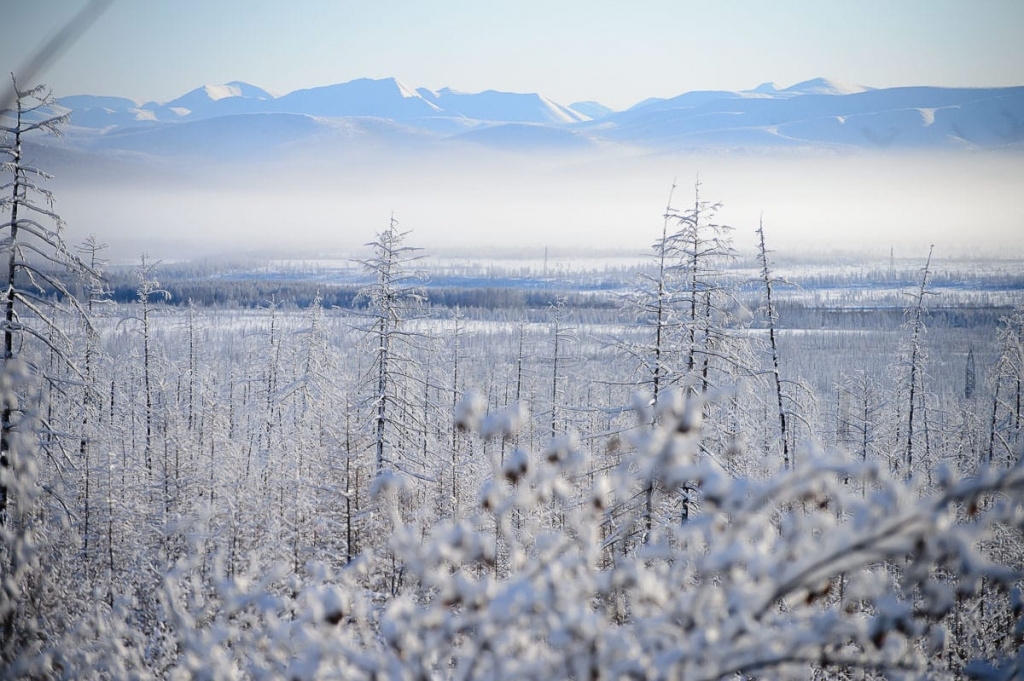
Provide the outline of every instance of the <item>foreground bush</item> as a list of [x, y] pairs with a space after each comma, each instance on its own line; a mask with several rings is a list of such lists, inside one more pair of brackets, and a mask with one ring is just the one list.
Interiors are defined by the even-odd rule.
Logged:
[[[633, 450], [614, 471], [591, 473], [584, 453], [570, 437], [555, 441], [537, 457], [518, 450], [492, 465], [493, 477], [481, 483], [478, 506], [463, 517], [425, 528], [409, 518], [407, 480], [387, 473], [377, 479], [375, 527], [389, 536], [339, 572], [314, 563], [299, 575], [282, 568], [251, 575], [229, 575], [197, 550], [163, 576], [156, 622], [144, 623], [131, 602], [93, 603], [72, 597], [73, 585], [52, 583], [73, 556], [61, 555], [59, 527], [44, 526], [28, 494], [4, 531], [5, 566], [0, 610], [5, 632], [5, 678], [532, 678], [807, 678], [817, 671], [829, 676], [942, 677], [962, 673], [981, 679], [1017, 678], [1024, 670], [1021, 640], [1020, 555], [1008, 549], [1024, 524], [1024, 467], [982, 471], [964, 480], [940, 470], [927, 491], [872, 466], [816, 457], [764, 481], [729, 478], [717, 464], [699, 455], [694, 407], [665, 409], [656, 428], [640, 426], [631, 436]], [[684, 523], [664, 517], [648, 535], [628, 539], [642, 512], [629, 506], [654, 477], [660, 497], [699, 492], [700, 509]], [[481, 419], [472, 406], [461, 411], [465, 426], [487, 436], [508, 437], [517, 412]], [[33, 449], [19, 439], [10, 485], [24, 491], [32, 470]], [[588, 494], [574, 494], [582, 479], [592, 488]]]

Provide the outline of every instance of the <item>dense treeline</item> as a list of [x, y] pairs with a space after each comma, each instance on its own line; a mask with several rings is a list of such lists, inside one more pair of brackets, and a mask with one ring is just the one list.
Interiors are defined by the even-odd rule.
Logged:
[[[262, 307], [271, 302], [294, 308], [306, 308], [317, 298], [322, 306], [349, 309], [365, 309], [366, 303], [357, 296], [364, 285], [333, 284], [321, 281], [284, 281], [263, 277], [237, 275], [231, 278], [211, 278], [200, 280], [168, 278], [161, 272], [161, 285], [169, 294], [167, 302], [173, 305], [187, 305], [191, 303], [204, 307]], [[443, 287], [426, 284], [424, 288], [430, 305], [439, 308], [477, 309], [486, 311], [532, 309], [545, 309], [564, 296], [575, 309], [615, 309], [615, 300], [607, 294], [564, 291], [558, 289], [532, 290], [528, 288], [491, 286], [475, 287]], [[119, 303], [130, 303], [137, 299], [134, 273], [123, 271], [115, 276], [108, 276], [109, 300]]]
[[[810, 328], [879, 330], [897, 328], [904, 321], [905, 313], [904, 308], [880, 307], [848, 307], [783, 301], [778, 304], [780, 328], [806, 329]], [[1014, 312], [1011, 306], [971, 306], [965, 305], [949, 306], [941, 304], [929, 305], [924, 315], [928, 328], [994, 328], [1000, 320]], [[754, 327], [763, 326], [761, 320], [753, 320]]]
[[[365, 309], [367, 303], [359, 298], [360, 285], [345, 285], [314, 281], [285, 281], [253, 275], [251, 271], [220, 277], [209, 271], [200, 279], [193, 279], [194, 271], [177, 264], [158, 268], [162, 288], [169, 294], [166, 302], [170, 305], [257, 308], [273, 304], [294, 308], [307, 308], [316, 298], [326, 308]], [[428, 283], [422, 288], [428, 304], [440, 310], [458, 308], [470, 316], [502, 311], [545, 310], [563, 297], [570, 309], [604, 311], [612, 313], [595, 318], [611, 322], [615, 311], [621, 309], [621, 297], [609, 292], [595, 293], [531, 289], [520, 286], [444, 287], [433, 286]], [[802, 300], [806, 290], [816, 291], [816, 286], [808, 285], [813, 277], [804, 282], [805, 289], [781, 288], [778, 304], [780, 328], [885, 329], [899, 325], [903, 321], [904, 307], [888, 301], [873, 304], [870, 300], [850, 303]], [[990, 327], [1012, 312], [1012, 305], [964, 303], [932, 303], [925, 312], [928, 327]], [[124, 304], [137, 300], [135, 276], [131, 269], [122, 267], [106, 275], [108, 296], [111, 301]], [[994, 280], [987, 275], [977, 282], [981, 290], [1007, 291], [1003, 277], [996, 275]], [[760, 304], [758, 298], [750, 297], [750, 284], [740, 289], [745, 308], [756, 311]], [[833, 278], [832, 286], [843, 288], [855, 280], [874, 281], [878, 279], [846, 276]], [[764, 328], [764, 320], [755, 316], [750, 321], [752, 328]], [[786, 299], [795, 291], [799, 294], [796, 300]], [[204, 269], [212, 266], [205, 262]]]

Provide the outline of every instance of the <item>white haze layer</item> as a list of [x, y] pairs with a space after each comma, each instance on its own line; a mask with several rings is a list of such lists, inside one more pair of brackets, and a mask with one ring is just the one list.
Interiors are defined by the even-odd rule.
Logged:
[[693, 186], [699, 174], [703, 199], [721, 202], [720, 221], [733, 226], [736, 247], [751, 249], [759, 216], [763, 215], [771, 247], [796, 252], [833, 250], [910, 251], [935, 243], [948, 254], [1019, 255], [1024, 245], [1024, 160], [1019, 153], [975, 152], [883, 153], [811, 152], [704, 154], [660, 156], [612, 150], [530, 155], [466, 148], [458, 152], [382, 150], [354, 154], [225, 165], [215, 159], [170, 161], [133, 157], [60, 156], [55, 161], [57, 209], [67, 221], [70, 243], [93, 233], [111, 245], [114, 257], [133, 257], [144, 251], [155, 257], [174, 258], [241, 253], [306, 256], [355, 254], [393, 216], [412, 233], [409, 244], [451, 251], [508, 250], [536, 254], [538, 250], [644, 252], [658, 235], [671, 184], [677, 182], [673, 204], [680, 209], [693, 204]]

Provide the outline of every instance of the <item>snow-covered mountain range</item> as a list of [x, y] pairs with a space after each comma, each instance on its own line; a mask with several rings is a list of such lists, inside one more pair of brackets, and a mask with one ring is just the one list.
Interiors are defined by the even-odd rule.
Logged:
[[658, 152], [806, 147], [842, 149], [1024, 149], [1024, 86], [999, 88], [908, 87], [876, 89], [817, 79], [780, 89], [770, 82], [746, 91], [694, 91], [667, 99], [649, 99], [621, 112], [592, 101], [563, 105], [538, 94], [489, 91], [474, 93], [409, 87], [394, 78], [376, 80], [366, 79], [296, 91], [277, 97], [254, 85], [238, 82], [200, 87], [169, 102], [141, 104], [126, 98], [85, 95], [62, 97], [58, 104], [73, 112], [69, 142], [80, 149], [125, 151], [162, 156], [201, 154], [229, 158], [257, 153], [322, 150], [385, 145], [479, 145], [506, 150], [583, 149], [590, 147], [623, 147]]

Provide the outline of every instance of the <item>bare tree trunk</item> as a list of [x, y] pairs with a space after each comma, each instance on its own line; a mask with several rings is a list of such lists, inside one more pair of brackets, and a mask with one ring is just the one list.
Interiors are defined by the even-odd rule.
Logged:
[[763, 227], [763, 221], [760, 221], [758, 230], [759, 240], [759, 254], [762, 266], [762, 275], [765, 286], [767, 302], [767, 317], [769, 329], [769, 336], [773, 366], [773, 376], [777, 401], [780, 434], [783, 452], [783, 469], [790, 468], [790, 459], [787, 426], [779, 364], [779, 357], [776, 333], [776, 325], [777, 313], [774, 305], [772, 281], [770, 274]]
[[927, 259], [913, 312], [909, 388], [907, 434], [905, 457], [908, 478], [912, 475], [914, 430], [915, 400], [917, 385], [917, 377], [920, 370], [918, 365], [921, 352], [921, 336], [924, 330], [923, 321], [923, 306], [929, 273], [933, 247], [931, 247]]
[[377, 395], [376, 440], [376, 473], [381, 474], [384, 464], [385, 428], [387, 416], [387, 382], [389, 374], [389, 350], [388, 343], [389, 337], [386, 326], [386, 320], [382, 318], [379, 322], [381, 326], [379, 336], [379, 347]]
[[1015, 431], [1019, 434], [1021, 427], [1021, 381], [1019, 377], [1016, 381], [1015, 404]]
[[280, 348], [282, 343], [277, 330], [276, 300], [271, 302], [271, 310], [270, 349], [272, 359], [267, 379], [267, 391], [266, 396], [264, 434], [265, 440], [264, 445], [268, 464], [272, 455], [272, 443], [274, 419], [276, 405], [275, 401], [277, 393], [278, 377], [280, 366]]
[[564, 311], [565, 298], [558, 298], [554, 305], [553, 334], [552, 378], [551, 391], [551, 424], [550, 428], [551, 438], [557, 434], [559, 374], [559, 368], [562, 334], [562, 315]]
[[975, 391], [976, 383], [975, 357], [972, 348], [968, 351], [965, 368], [965, 380], [964, 397], [968, 400], [972, 399]]
[[351, 482], [351, 459], [352, 455], [351, 440], [350, 409], [346, 408], [345, 460], [345, 505], [346, 527], [346, 565], [351, 564], [353, 557], [353, 544], [354, 536], [353, 532], [352, 505], [353, 488]]
[[152, 418], [153, 406], [152, 401], [150, 339], [149, 314], [148, 296], [144, 295], [142, 298], [144, 355], [143, 359], [144, 381], [145, 413], [145, 461], [148, 475], [152, 477], [151, 445], [152, 437]]
[[[8, 260], [7, 290], [5, 300], [4, 351], [3, 360], [5, 369], [13, 356], [13, 342], [15, 325], [16, 263], [18, 236], [18, 214], [21, 176], [19, 172], [14, 173], [11, 206], [10, 237], [10, 250]], [[0, 398], [2, 402], [2, 421], [0, 421], [0, 472], [9, 467], [9, 455], [13, 413], [13, 397], [4, 391]], [[19, 97], [12, 163], [16, 169], [21, 164], [21, 102]], [[6, 483], [0, 482], [0, 527], [5, 526], [7, 521], [8, 489]]]
[[[91, 511], [90, 503], [91, 499], [92, 468], [90, 460], [90, 452], [88, 431], [91, 417], [94, 409], [99, 410], [95, 380], [93, 373], [93, 357], [98, 338], [90, 320], [94, 310], [94, 303], [98, 294], [102, 294], [102, 289], [98, 289], [95, 278], [89, 276], [86, 309], [88, 317], [84, 324], [85, 335], [83, 404], [81, 430], [79, 444], [79, 454], [82, 462], [84, 478], [83, 513], [83, 556], [87, 577], [90, 563], [89, 552]], [[92, 272], [97, 272], [100, 266], [99, 253], [107, 245], [98, 243], [94, 237], [88, 237], [79, 250], [88, 257]]]
[[113, 607], [113, 585], [116, 577], [114, 553], [114, 530], [113, 526], [114, 520], [113, 495], [113, 477], [111, 457], [109, 448], [108, 447], [106, 464], [107, 472], [107, 550], [108, 567], [107, 586], [107, 598], [109, 607]]
[[690, 305], [690, 315], [688, 332], [689, 338], [689, 344], [687, 368], [688, 373], [692, 375], [695, 368], [696, 356], [696, 334], [697, 302], [699, 282], [699, 276], [698, 272], [700, 249], [700, 236], [698, 227], [700, 218], [700, 183], [698, 178], [695, 188], [695, 198], [693, 219], [691, 268]]
[[987, 461], [990, 466], [994, 462], [994, 447], [997, 422], [997, 411], [999, 402], [1000, 378], [997, 376], [994, 389], [992, 413], [990, 424], [990, 433], [987, 457]]
[[[451, 480], [451, 493], [452, 519], [458, 517], [459, 505], [458, 472], [459, 428], [452, 428]], [[452, 413], [456, 413], [459, 397], [459, 373], [460, 333], [461, 329], [458, 308], [456, 310], [453, 345]]]
[[189, 303], [188, 330], [189, 336], [189, 346], [188, 350], [189, 356], [188, 397], [188, 417], [187, 424], [190, 435], [193, 433], [195, 417], [194, 403], [195, 383], [197, 367], [195, 337], [195, 305], [190, 298]]
[[655, 305], [655, 328], [654, 365], [652, 374], [652, 397], [655, 405], [658, 401], [664, 372], [663, 363], [663, 349], [667, 311], [667, 297], [668, 293], [666, 278], [667, 274], [666, 263], [668, 252], [668, 228], [672, 210], [672, 200], [676, 186], [673, 182], [664, 216], [662, 237], [658, 243], [658, 266], [657, 295]]
[[[653, 403], [657, 405], [660, 393], [664, 370], [662, 364], [663, 347], [667, 309], [666, 262], [668, 246], [668, 228], [675, 183], [673, 183], [664, 216], [662, 237], [658, 245], [658, 270], [655, 329], [654, 362], [652, 381], [652, 395]], [[649, 537], [652, 530], [653, 518], [653, 505], [654, 475], [652, 474], [645, 490], [644, 522], [645, 540]], [[652, 413], [652, 428], [656, 416]]]

